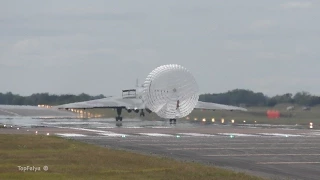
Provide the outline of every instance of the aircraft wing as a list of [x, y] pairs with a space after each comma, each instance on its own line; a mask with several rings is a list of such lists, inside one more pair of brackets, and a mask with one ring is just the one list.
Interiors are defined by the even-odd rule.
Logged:
[[145, 108], [144, 104], [141, 99], [136, 98], [132, 98], [112, 97], [108, 97], [106, 98], [100, 99], [87, 101], [81, 102], [72, 103], [55, 106], [54, 108], [63, 109], [84, 109], [103, 108], [119, 108], [135, 109], [135, 108], [139, 109], [143, 109]]
[[230, 111], [232, 110], [247, 111], [247, 109], [235, 106], [224, 105], [222, 104], [213, 103], [198, 101], [198, 103], [196, 105], [195, 109], [199, 109], [212, 110], [230, 110]]

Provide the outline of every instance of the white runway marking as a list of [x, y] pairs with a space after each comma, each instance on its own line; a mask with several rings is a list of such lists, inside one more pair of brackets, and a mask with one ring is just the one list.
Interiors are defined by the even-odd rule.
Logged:
[[319, 156], [320, 154], [219, 154], [215, 155], [205, 155], [203, 156], [218, 157], [228, 157], [239, 156], [237, 157], [246, 156]]
[[171, 128], [173, 127], [161, 126], [153, 126], [150, 128]]
[[67, 133], [55, 133], [56, 135], [66, 137], [84, 137], [88, 135], [79, 134]]
[[91, 129], [79, 128], [65, 127], [60, 127], [63, 128], [71, 129], [78, 130], [87, 131], [91, 132], [102, 133], [107, 133], [110, 131], [104, 131]]
[[257, 133], [259, 134], [267, 136], [271, 136], [284, 137], [301, 137], [304, 135], [292, 134], [287, 134], [273, 133]]
[[113, 133], [99, 133], [100, 135], [114, 137], [122, 137], [129, 136], [127, 134], [123, 134]]
[[262, 135], [251, 134], [247, 134], [233, 133], [218, 133], [219, 135], [232, 136], [237, 136], [241, 137], [239, 136], [246, 137], [260, 136]]
[[180, 135], [192, 136], [199, 137], [211, 137], [216, 135], [207, 134], [195, 133], [194, 133], [177, 133]]
[[104, 123], [96, 122], [42, 122], [42, 124], [53, 125], [91, 125], [98, 124], [102, 124]]
[[130, 128], [135, 129], [142, 128], [144, 127], [134, 126], [132, 127], [121, 127], [124, 128]]
[[78, 128], [68, 128], [71, 129], [80, 130], [92, 132], [98, 133], [100, 135], [106, 136], [117, 137], [122, 136], [120, 137], [125, 136], [129, 136], [126, 134], [122, 134], [116, 133], [109, 131], [96, 130], [92, 129]]
[[318, 132], [312, 132], [308, 133], [303, 133], [303, 135], [307, 136], [311, 136], [315, 137], [316, 136], [320, 136], [320, 133]]
[[0, 111], [10, 114], [14, 115], [15, 116], [21, 116], [19, 114], [5, 110], [6, 109], [0, 109]]
[[108, 129], [113, 128], [115, 127], [95, 127], [98, 129]]
[[171, 137], [174, 135], [168, 134], [154, 133], [139, 133], [137, 134], [149, 136], [166, 137]]
[[320, 162], [259, 162], [255, 164], [261, 164], [268, 165], [269, 164], [274, 165], [278, 165], [282, 164], [280, 165], [285, 164], [320, 164]]
[[177, 142], [172, 142], [172, 144], [166, 143], [141, 143], [138, 145], [149, 146], [184, 146], [182, 145], [187, 146], [198, 146], [202, 145], [202, 146], [206, 144], [187, 144], [185, 145], [180, 143], [184, 143], [187, 141], [179, 141]]

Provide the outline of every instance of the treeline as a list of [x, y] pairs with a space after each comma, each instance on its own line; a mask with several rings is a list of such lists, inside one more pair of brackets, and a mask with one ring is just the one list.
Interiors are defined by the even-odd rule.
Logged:
[[320, 97], [311, 94], [307, 92], [299, 92], [294, 95], [290, 93], [287, 93], [282, 95], [278, 95], [271, 97], [269, 97], [260, 92], [254, 92], [250, 90], [238, 89], [237, 89], [223, 93], [213, 94], [201, 94], [199, 100], [201, 101], [218, 103], [230, 105], [240, 106], [244, 105], [247, 106], [269, 106], [271, 107], [281, 103], [287, 103], [296, 104], [304, 106], [314, 106], [320, 104]]
[[[278, 95], [271, 97], [269, 97], [260, 92], [254, 92], [250, 90], [238, 89], [237, 89], [223, 93], [211, 94], [204, 94], [200, 95], [199, 99], [200, 101], [217, 103], [229, 105], [242, 106], [242, 105], [249, 106], [269, 106], [271, 107], [277, 104], [283, 103], [298, 104], [304, 106], [314, 106], [320, 104], [320, 97], [311, 94], [307, 92], [299, 92], [295, 94], [287, 93], [282, 95]], [[50, 105], [57, 105], [70, 103], [97, 99], [104, 98], [104, 95], [93, 96], [83, 93], [78, 95], [66, 94], [61, 95], [57, 95], [46, 93], [39, 93], [33, 94], [29, 96], [22, 96], [9, 92], [4, 94], [0, 92], [0, 104], [17, 105], [37, 105], [41, 104]]]
[[75, 102], [85, 101], [103, 98], [105, 97], [104, 95], [92, 96], [89, 95], [84, 93], [77, 95], [65, 94], [61, 95], [57, 95], [46, 93], [39, 93], [33, 94], [29, 96], [22, 96], [9, 92], [4, 94], [0, 92], [0, 104], [13, 105], [37, 105], [41, 104], [50, 105], [57, 105]]

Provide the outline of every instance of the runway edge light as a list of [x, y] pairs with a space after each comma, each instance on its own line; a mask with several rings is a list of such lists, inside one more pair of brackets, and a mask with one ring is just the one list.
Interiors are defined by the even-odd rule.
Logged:
[[314, 123], [310, 122], [309, 127], [311, 129], [313, 129], [313, 124]]

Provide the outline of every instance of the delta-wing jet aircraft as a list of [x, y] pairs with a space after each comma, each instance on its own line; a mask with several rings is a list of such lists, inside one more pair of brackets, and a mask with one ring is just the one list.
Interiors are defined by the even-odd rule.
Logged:
[[[122, 90], [122, 97], [111, 96], [101, 99], [67, 104], [56, 106], [55, 108], [68, 110], [71, 109], [82, 109], [107, 108], [116, 109], [117, 112], [116, 121], [122, 121], [121, 113], [124, 108], [129, 113], [133, 111], [136, 113], [140, 112], [140, 116], [145, 116], [144, 109], [149, 113], [154, 112], [159, 116], [166, 119], [170, 119], [170, 122], [176, 123], [176, 119], [184, 117], [191, 113], [192, 109], [215, 110], [227, 110], [234, 111], [232, 110], [248, 111], [244, 108], [220, 104], [197, 101], [199, 97], [197, 90], [198, 90], [197, 85], [194, 79], [193, 80], [187, 79], [187, 76], [193, 77], [186, 69], [179, 65], [165, 65], [157, 68], [151, 72], [142, 86], [132, 89]], [[182, 79], [177, 79], [180, 72]], [[171, 73], [175, 71], [178, 73]]]

